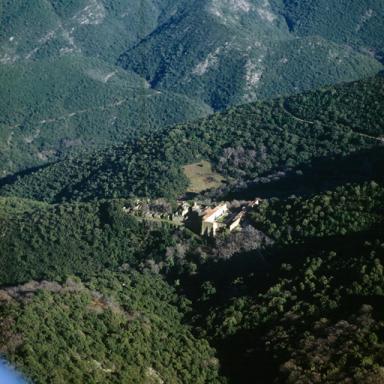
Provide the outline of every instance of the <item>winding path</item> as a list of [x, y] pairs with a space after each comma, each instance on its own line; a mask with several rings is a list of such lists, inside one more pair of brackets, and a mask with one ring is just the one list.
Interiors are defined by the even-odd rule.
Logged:
[[[34, 126], [39, 126], [54, 123], [59, 121], [66, 120], [81, 114], [89, 113], [97, 111], [103, 111], [117, 107], [129, 101], [131, 99], [125, 98], [112, 103], [97, 107], [79, 110], [72, 112], [53, 118], [47, 118], [32, 124]], [[13, 130], [22, 126], [21, 122], [20, 124], [16, 124], [11, 126], [5, 127], [11, 131], [10, 135], [7, 140], [8, 147], [11, 144], [14, 133]], [[157, 96], [161, 94], [161, 92], [158, 91], [148, 94], [149, 93], [136, 95], [134, 96], [144, 96], [148, 98], [150, 97]], [[38, 130], [40, 132], [39, 127]]]
[[296, 116], [291, 112], [287, 109], [285, 102], [281, 102], [280, 104], [283, 111], [295, 120], [299, 121], [300, 122], [307, 123], [313, 125], [314, 123], [313, 121], [305, 120], [300, 118]]
[[[315, 122], [303, 119], [300, 118], [296, 116], [291, 112], [288, 110], [285, 104], [285, 102], [283, 102], [280, 104], [283, 111], [291, 117], [297, 121], [310, 124], [313, 125]], [[362, 137], [371, 139], [377, 141], [381, 143], [384, 143], [384, 137], [377, 137], [355, 131], [348, 127], [348, 128], [352, 130], [353, 133]]]

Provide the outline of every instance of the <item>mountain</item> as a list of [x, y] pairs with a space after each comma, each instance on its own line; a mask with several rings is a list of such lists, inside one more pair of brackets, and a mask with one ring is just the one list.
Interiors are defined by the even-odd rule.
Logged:
[[222, 383], [218, 372], [218, 362], [212, 349], [205, 340], [194, 337], [186, 325], [182, 323], [183, 313], [182, 304], [171, 287], [160, 278], [149, 274], [141, 274], [134, 271], [123, 273], [104, 273], [84, 283], [73, 277], [62, 283], [54, 282], [34, 282], [20, 286], [6, 288], [0, 291], [0, 301], [2, 321], [0, 327], [1, 349], [14, 364], [36, 383], [82, 382], [91, 383], [156, 383], [167, 382]]
[[119, 143], [141, 132], [177, 123], [193, 120], [232, 105], [297, 93], [327, 85], [371, 76], [382, 69], [381, 56], [382, 1], [371, 1], [367, 4], [339, 2], [332, 7], [340, 19], [331, 26], [328, 2], [307, 2], [251, 0], [202, 1], [168, 0], [80, 0], [76, 1], [42, 0], [32, 1], [1, 1], [0, 16], [0, 79], [2, 83], [0, 94], [1, 115], [0, 126], [0, 175], [6, 175], [51, 162], [79, 149]]
[[291, 31], [298, 36], [308, 36], [319, 35], [326, 39], [343, 45], [350, 46], [361, 51], [366, 52], [374, 56], [381, 61], [383, 60], [384, 46], [382, 36], [384, 32], [384, 27], [382, 21], [384, 16], [383, 3], [381, 0], [357, 1], [349, 1], [321, 0], [315, 2], [311, 0], [297, 1], [279, 1], [275, 1], [284, 11], [284, 16]]
[[2, 138], [0, 145], [0, 171], [3, 175], [57, 159], [63, 154], [86, 147], [105, 145], [120, 142], [140, 132], [150, 131], [162, 126], [186, 121], [200, 117], [210, 113], [210, 108], [200, 102], [191, 100], [184, 96], [149, 89], [145, 81], [136, 75], [94, 58], [88, 58], [81, 55], [73, 54], [29, 63], [18, 63], [3, 66], [0, 75], [2, 86], [0, 92], [1, 105], [0, 134]]
[[134, 73], [117, 68], [114, 63], [123, 50], [138, 41], [171, 14], [178, 5], [174, 2], [131, 1], [105, 2], [95, 0], [66, 2], [38, 0], [33, 2], [20, 1], [12, 2], [2, 2], [0, 16], [0, 77], [2, 85], [0, 92], [1, 117], [0, 122], [0, 176], [59, 159], [64, 154], [80, 148], [117, 143], [141, 131], [156, 129], [163, 126], [201, 117], [211, 112], [210, 108], [202, 102], [192, 100], [182, 95], [151, 90], [146, 82]]
[[[377, 1], [373, 7], [352, 6], [352, 15], [356, 18], [364, 16], [365, 12], [372, 13], [372, 20], [367, 19], [365, 29], [369, 25], [373, 31], [364, 41], [355, 38], [353, 48], [346, 45], [350, 31], [345, 31], [345, 39], [333, 39], [339, 30], [331, 35], [320, 31], [333, 28], [327, 24], [328, 20], [322, 16], [326, 12], [327, 2], [316, 3], [314, 14], [318, 19], [312, 20], [299, 6], [295, 7], [296, 2], [285, 2], [258, 0], [247, 0], [205, 1], [195, 0], [188, 8], [184, 8], [120, 57], [119, 64], [138, 73], [149, 81], [153, 87], [183, 93], [202, 100], [216, 109], [223, 109], [231, 105], [295, 93], [342, 81], [351, 81], [373, 74], [381, 68], [381, 64], [365, 51], [376, 48], [381, 29], [378, 25], [383, 19], [383, 1]], [[295, 19], [299, 24], [302, 16], [303, 22], [310, 23], [314, 28], [306, 33], [292, 27]], [[350, 11], [349, 3], [342, 2], [336, 9]], [[307, 7], [311, 9], [312, 1], [308, 1]]]
[[[310, 178], [316, 186], [320, 181], [329, 182], [326, 175], [335, 174], [336, 182], [345, 176], [359, 179], [369, 174], [373, 178], [380, 177], [379, 169], [382, 162], [383, 111], [384, 77], [379, 75], [371, 79], [333, 87], [311, 93], [235, 107], [225, 112], [214, 114], [202, 120], [168, 128], [133, 139], [119, 146], [114, 146], [98, 151], [71, 157], [48, 166], [13, 178], [4, 179], [0, 194], [54, 202], [69, 200], [87, 200], [138, 196], [163, 197], [177, 197], [186, 192], [189, 183], [181, 167], [207, 159], [226, 180], [228, 188], [245, 188], [251, 183], [255, 195], [273, 183], [300, 179], [300, 184], [296, 184], [296, 190]], [[336, 157], [339, 165], [346, 168], [353, 158], [354, 169], [336, 174], [332, 171]], [[312, 177], [315, 168], [324, 176], [316, 182]], [[365, 166], [360, 169], [361, 157], [365, 159]], [[276, 194], [281, 188], [273, 188]]]
[[4, 64], [27, 60], [38, 60], [72, 52], [82, 53], [87, 56], [98, 57], [112, 64], [122, 51], [135, 44], [159, 26], [179, 8], [183, 1], [155, 0], [120, 0], [116, 1], [90, 0], [65, 1], [61, 0], [37, 0], [33, 2], [19, 0], [15, 1], [3, 1], [1, 5], [0, 48], [0, 62]]
[[384, 138], [383, 0], [9, 0], [0, 0], [0, 361], [36, 384], [88, 383], [179, 384], [295, 384], [384, 383]]

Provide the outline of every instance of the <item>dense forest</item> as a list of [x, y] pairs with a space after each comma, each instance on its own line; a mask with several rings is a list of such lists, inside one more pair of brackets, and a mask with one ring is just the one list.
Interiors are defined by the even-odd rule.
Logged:
[[[232, 105], [256, 100], [288, 95], [343, 81], [353, 81], [377, 72], [382, 67], [371, 51], [376, 52], [379, 59], [382, 48], [382, 4], [381, 0], [371, 1], [369, 5], [356, 0], [335, 5], [338, 10], [352, 19], [348, 28], [343, 28], [349, 20], [340, 20], [340, 26], [335, 21], [335, 13], [331, 14], [327, 2], [267, 0], [222, 1], [210, 0], [193, 0], [183, 7], [168, 20], [134, 46], [129, 48], [119, 57], [118, 64], [139, 74], [155, 88], [184, 94], [202, 100], [216, 110], [223, 110]], [[363, 19], [367, 12], [370, 16], [362, 23], [360, 33], [351, 33]], [[304, 32], [306, 18], [310, 18], [309, 23], [314, 29]], [[292, 28], [294, 22], [297, 28]], [[369, 58], [366, 51], [371, 53]]]
[[[212, 110], [238, 103], [241, 98], [228, 84], [241, 87], [240, 74], [222, 69], [235, 67], [238, 56], [220, 51], [206, 63], [206, 54], [216, 47], [199, 47], [182, 38], [203, 11], [201, 34], [221, 45], [229, 35], [241, 32], [239, 43], [251, 32], [261, 38], [275, 32], [268, 55], [278, 66], [263, 75], [265, 95], [290, 93], [300, 90], [292, 80], [303, 65], [303, 89], [315, 87], [306, 65], [313, 49], [330, 56], [327, 65], [335, 72], [322, 72], [321, 84], [336, 74], [338, 79], [352, 76], [348, 66], [357, 67], [365, 74], [380, 67], [382, 46], [375, 27], [381, 13], [380, 1], [372, 0], [369, 15], [355, 1], [334, 3], [335, 10], [351, 8], [350, 19], [361, 24], [355, 35], [345, 25], [350, 20], [337, 13], [344, 36], [324, 27], [331, 19], [325, 5], [334, 2], [288, 1], [281, 0], [241, 2], [243, 12], [250, 3], [248, 15], [236, 15], [233, 1], [132, 0], [132, 11], [149, 16], [145, 24], [127, 22], [123, 0], [39, 1], [29, 3], [5, 1], [5, 13], [0, 13], [0, 40], [0, 65], [7, 65], [7, 71], [0, 71], [6, 103], [0, 103], [0, 162], [16, 172], [0, 179], [0, 355], [35, 384], [87, 383], [188, 384], [315, 384], [379, 384], [384, 382], [384, 114], [384, 73], [354, 82], [327, 86], [314, 91], [241, 105], [206, 116]], [[236, 231], [223, 230], [216, 238], [207, 238], [181, 224], [128, 209], [141, 204], [161, 206], [165, 211], [180, 207], [180, 201], [212, 206], [224, 201], [245, 215]], [[206, 168], [220, 180], [216, 188], [188, 194], [193, 178], [184, 171], [187, 164], [192, 169]], [[19, 38], [26, 13], [33, 20], [46, 20], [31, 28], [29, 40], [12, 48], [11, 34]], [[79, 106], [81, 112], [52, 123], [56, 129], [36, 129], [36, 124], [49, 116], [71, 113]], [[178, 93], [184, 76], [197, 62], [203, 62], [188, 85], [190, 91]], [[310, 71], [323, 71], [321, 56], [311, 58]], [[303, 57], [285, 70], [283, 64], [299, 49]], [[153, 59], [143, 64], [140, 52], [149, 47]], [[15, 62], [3, 64], [10, 54], [18, 56]], [[174, 61], [167, 58], [170, 51], [177, 53]], [[36, 162], [36, 152], [48, 158]], [[238, 45], [235, 52], [243, 52], [247, 45]], [[33, 59], [24, 63], [31, 47]], [[216, 74], [204, 67], [213, 63]], [[276, 88], [282, 75], [287, 82]], [[211, 82], [224, 88], [206, 87]], [[322, 24], [313, 15], [325, 17]], [[341, 59], [342, 67], [333, 67]]]
[[194, 241], [188, 233], [178, 232], [168, 227], [151, 225], [123, 213], [124, 201], [107, 201], [88, 204], [71, 204], [51, 205], [12, 198], [0, 198], [0, 234], [1, 238], [0, 249], [1, 258], [0, 277], [0, 285], [6, 285], [26, 282], [32, 279], [62, 279], [68, 275], [74, 274], [86, 279], [107, 268], [116, 269], [125, 264], [134, 267], [145, 266], [146, 262], [163, 261], [166, 257], [166, 248], [175, 246], [178, 241]]
[[[181, 166], [202, 159], [210, 160], [218, 172], [227, 178], [228, 182], [238, 187], [245, 182], [253, 182], [253, 191], [257, 196], [258, 186], [262, 191], [266, 183], [285, 179], [293, 173], [299, 174], [315, 162], [335, 156], [346, 158], [359, 152], [381, 146], [380, 134], [382, 134], [380, 123], [383, 119], [383, 101], [384, 77], [379, 75], [374, 78], [355, 83], [332, 87], [322, 91], [266, 102], [250, 104], [234, 108], [220, 114], [215, 114], [205, 119], [183, 125], [179, 125], [148, 134], [120, 145], [78, 156], [73, 156], [26, 175], [3, 180], [2, 195], [28, 198], [53, 202], [68, 200], [91, 200], [95, 198], [116, 198], [142, 196], [175, 198], [185, 191], [188, 185]], [[362, 99], [367, 92], [368, 99], [360, 110], [349, 99]], [[309, 108], [319, 111], [316, 116], [312, 115], [309, 121], [306, 112]], [[340, 110], [338, 114], [331, 113], [340, 103]], [[329, 102], [330, 94], [335, 94], [335, 101]], [[368, 124], [372, 119], [377, 125]], [[329, 105], [323, 111], [321, 105]], [[331, 161], [329, 167], [334, 168]]]
[[93, 58], [85, 58], [80, 55], [73, 55], [25, 64], [16, 64], [0, 70], [0, 79], [2, 86], [0, 92], [0, 133], [0, 176], [40, 164], [57, 160], [67, 153], [80, 151], [85, 147], [98, 147], [121, 142], [140, 133], [152, 131], [164, 126], [196, 119], [210, 113], [211, 109], [201, 102], [168, 92], [160, 93], [149, 88], [145, 81], [135, 74], [115, 67]]
[[384, 226], [383, 218], [384, 206], [384, 188], [372, 181], [370, 183], [359, 185], [347, 185], [312, 197], [308, 199], [298, 198], [291, 198], [284, 200], [272, 199], [258, 207], [253, 214], [253, 219], [256, 227], [261, 229], [268, 235], [280, 242], [285, 244], [300, 243], [310, 238], [340, 235], [356, 232], [362, 232], [374, 227]]
[[[273, 0], [274, 4], [279, 7], [284, 2], [284, 13], [290, 29], [294, 34], [301, 36], [306, 36], [319, 35], [333, 41], [351, 46], [356, 48], [364, 46], [372, 53], [377, 56], [379, 60], [383, 60], [384, 46], [383, 40], [381, 36], [384, 32], [382, 20], [383, 14], [382, 2], [379, 0], [373, 0], [368, 2], [354, 1], [322, 0], [314, 2], [311, 0], [294, 1], [278, 0]], [[347, 4], [348, 12], [344, 11]]]
[[235, 382], [247, 382], [251, 379], [258, 382], [311, 383], [337, 383], [353, 381], [361, 383], [381, 382], [383, 358], [382, 339], [383, 316], [380, 309], [383, 302], [383, 235], [364, 232], [341, 237], [327, 238], [297, 247], [283, 248], [272, 254], [266, 250], [262, 252], [252, 252], [232, 259], [228, 262], [213, 266], [210, 274], [207, 268], [205, 280], [200, 283], [204, 289], [202, 297], [196, 301], [196, 316], [194, 320], [202, 335], [209, 335], [220, 354], [224, 372]]
[[371, 0], [366, 4], [359, 0], [343, 1], [328, 1], [238, 0], [39, 0], [3, 0], [0, 9], [0, 168], [0, 177], [58, 160], [83, 148], [98, 148], [103, 144], [120, 144], [133, 136], [162, 127], [203, 117], [215, 110], [223, 110], [234, 105], [295, 94], [333, 84], [361, 79], [374, 75], [383, 69], [382, 56], [383, 14], [382, 0]]
[[105, 273], [83, 284], [79, 279], [69, 278], [61, 284], [54, 282], [33, 283], [0, 291], [0, 329], [1, 351], [35, 383], [125, 383], [217, 383], [221, 382], [218, 372], [218, 362], [213, 350], [205, 340], [195, 338], [182, 322], [183, 312], [188, 311], [188, 303], [178, 298], [173, 290], [159, 278], [131, 271], [123, 273]]
[[[2, 262], [2, 283], [9, 286], [0, 291], [2, 353], [38, 383], [59, 382], [63, 380], [99, 382], [118, 382], [128, 377], [139, 382], [146, 382], [148, 375], [154, 375], [153, 382], [214, 382], [247, 383], [251, 380], [286, 383], [305, 382], [338, 383], [353, 380], [364, 383], [380, 382], [384, 357], [382, 334], [384, 320], [380, 311], [384, 292], [383, 267], [384, 260], [382, 228], [384, 223], [383, 184], [369, 183], [347, 185], [307, 198], [270, 199], [254, 210], [251, 228], [212, 241], [193, 237], [179, 229], [141, 222], [122, 212], [123, 201], [116, 201], [51, 205], [12, 198], [3, 198], [1, 208], [2, 245], [0, 251]], [[32, 279], [37, 281], [13, 287], [8, 285], [25, 283]], [[61, 368], [47, 370], [47, 366]]]

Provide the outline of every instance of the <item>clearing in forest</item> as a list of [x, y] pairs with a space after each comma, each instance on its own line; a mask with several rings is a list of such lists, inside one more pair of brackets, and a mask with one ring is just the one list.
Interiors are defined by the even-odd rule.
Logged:
[[189, 181], [189, 186], [187, 192], [195, 193], [199, 193], [206, 190], [220, 187], [224, 181], [224, 177], [217, 173], [212, 170], [212, 166], [210, 162], [203, 160], [202, 161], [184, 166], [183, 169], [184, 173]]

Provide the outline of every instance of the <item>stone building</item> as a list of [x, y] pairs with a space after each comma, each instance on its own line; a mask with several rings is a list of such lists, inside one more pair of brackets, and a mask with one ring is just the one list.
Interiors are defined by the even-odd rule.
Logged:
[[225, 215], [228, 211], [228, 207], [226, 203], [225, 203], [213, 208], [208, 208], [203, 212], [202, 216], [201, 231], [201, 235], [205, 235], [215, 237], [218, 229], [225, 225], [216, 221]]
[[231, 232], [237, 228], [238, 228], [241, 222], [241, 221], [245, 215], [246, 212], [244, 210], [238, 213], [232, 218], [228, 224], [228, 228], [230, 232]]

